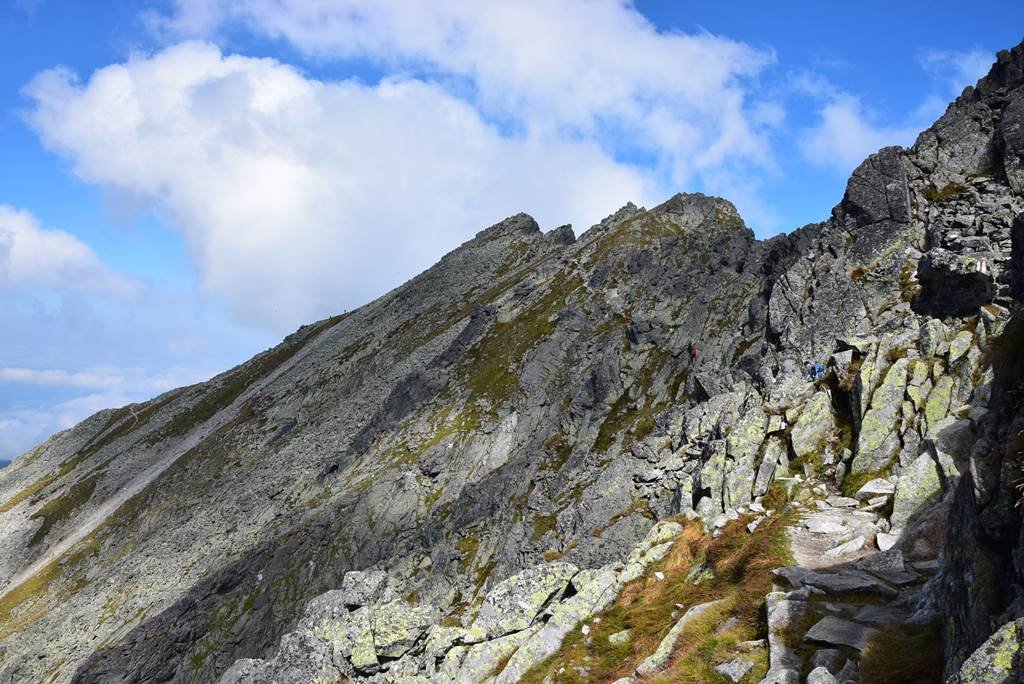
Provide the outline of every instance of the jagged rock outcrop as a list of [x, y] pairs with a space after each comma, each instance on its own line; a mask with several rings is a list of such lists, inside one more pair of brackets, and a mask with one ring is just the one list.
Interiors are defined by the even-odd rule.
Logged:
[[[1021, 121], [1024, 97], [1024, 47], [1002, 54], [990, 74], [960, 97], [911, 149], [884, 148], [857, 168], [830, 220], [758, 242], [728, 201], [681, 194], [650, 210], [628, 205], [576, 238], [567, 226], [545, 233], [524, 213], [488, 228], [399, 289], [355, 311], [302, 328], [277, 347], [208, 382], [173, 391], [146, 403], [102, 412], [26, 454], [0, 473], [0, 681], [482, 681], [513, 682], [560, 650], [568, 635], [602, 611], [672, 547], [680, 527], [656, 520], [682, 515], [701, 520], [711, 536], [737, 521], [754, 536], [769, 517], [768, 495], [786, 498], [795, 561], [766, 600], [768, 623], [799, 634], [765, 633], [766, 671], [738, 652], [716, 664], [718, 675], [792, 682], [804, 666], [819, 681], [857, 681], [864, 662], [854, 653], [895, 620], [923, 626], [942, 618], [947, 678], [1018, 667], [1013, 622], [1023, 617], [1020, 510], [1015, 508], [1021, 434], [1019, 305], [1024, 250]], [[807, 379], [806, 361], [827, 365], [824, 380]], [[845, 598], [852, 592], [873, 596], [870, 612]]]

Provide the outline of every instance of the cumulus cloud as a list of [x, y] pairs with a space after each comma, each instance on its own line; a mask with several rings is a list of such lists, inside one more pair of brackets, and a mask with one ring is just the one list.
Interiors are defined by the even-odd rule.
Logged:
[[658, 32], [631, 4], [618, 1], [397, 3], [278, 0], [211, 1], [184, 0], [169, 15], [150, 15], [150, 22], [170, 40], [216, 37], [241, 28], [290, 44], [317, 60], [356, 58], [373, 60], [390, 76], [377, 83], [318, 81], [274, 60], [228, 55], [208, 43], [188, 41], [96, 71], [84, 84], [66, 70], [45, 71], [25, 90], [35, 103], [29, 120], [47, 145], [70, 159], [79, 177], [152, 210], [184, 234], [204, 287], [224, 297], [246, 321], [270, 323], [279, 332], [315, 317], [358, 305], [418, 272], [479, 229], [518, 211], [529, 211], [546, 227], [570, 222], [583, 229], [628, 201], [651, 204], [678, 190], [710, 189], [725, 168], [740, 178], [772, 163], [769, 134], [785, 116], [778, 105], [748, 101], [747, 86], [774, 57], [773, 53], [713, 35]]
[[43, 228], [29, 212], [0, 204], [0, 285], [8, 287], [29, 284], [76, 289], [92, 289], [120, 295], [128, 295], [137, 288], [134, 283], [104, 266], [90, 248], [74, 236], [63, 231]]
[[817, 100], [820, 104], [818, 123], [802, 132], [799, 145], [804, 158], [814, 165], [846, 174], [870, 154], [885, 146], [894, 145], [911, 146], [919, 132], [930, 125], [945, 109], [950, 98], [958, 96], [965, 86], [973, 84], [988, 72], [994, 59], [991, 52], [976, 49], [967, 51], [945, 50], [929, 50], [921, 53], [918, 62], [935, 83], [935, 91], [925, 96], [919, 105], [902, 119], [905, 125], [882, 123], [878, 114], [866, 107], [860, 97], [840, 89], [819, 74], [804, 72], [793, 78], [794, 89]]
[[774, 60], [774, 52], [706, 33], [659, 32], [633, 5], [621, 0], [519, 0], [424, 2], [417, 0], [177, 0], [170, 16], [150, 15], [153, 24], [170, 36], [208, 37], [238, 25], [289, 43], [307, 54], [321, 58], [369, 58], [390, 68], [467, 78], [482, 109], [501, 118], [511, 118], [533, 129], [548, 126], [593, 134], [610, 127], [630, 135], [629, 143], [656, 150], [679, 165], [683, 175], [736, 154], [762, 160], [769, 152], [746, 113], [743, 78], [753, 76]]
[[225, 297], [247, 321], [270, 322], [279, 330], [359, 304], [431, 264], [445, 248], [452, 248], [480, 228], [527, 207], [544, 223], [591, 222], [629, 200], [651, 198], [650, 183], [636, 168], [616, 162], [590, 141], [553, 139], [530, 134], [506, 138], [467, 104], [432, 84], [414, 80], [390, 80], [371, 87], [353, 80], [326, 85], [272, 60], [224, 55], [210, 44], [186, 43], [154, 55], [101, 69], [84, 85], [63, 69], [43, 73], [26, 90], [36, 103], [30, 120], [47, 145], [71, 158], [77, 175], [110, 191], [144, 197], [185, 236], [205, 288]]

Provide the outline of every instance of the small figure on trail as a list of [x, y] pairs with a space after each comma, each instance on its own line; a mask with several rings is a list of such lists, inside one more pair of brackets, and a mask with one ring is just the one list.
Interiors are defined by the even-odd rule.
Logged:
[[805, 363], [804, 370], [806, 378], [811, 382], [823, 380], [825, 375], [825, 367], [820, 363], [807, 360]]
[[825, 369], [823, 365], [817, 362], [805, 361], [805, 374], [808, 380], [812, 382], [816, 381], [823, 380], [825, 375]]
[[690, 362], [690, 365], [693, 365], [696, 359], [698, 354], [698, 350], [694, 344], [692, 340], [688, 343], [688, 350]]

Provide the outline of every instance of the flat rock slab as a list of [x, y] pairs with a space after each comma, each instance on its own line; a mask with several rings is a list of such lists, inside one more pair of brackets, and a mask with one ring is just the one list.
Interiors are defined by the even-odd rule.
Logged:
[[875, 479], [868, 482], [857, 491], [854, 496], [857, 500], [864, 501], [879, 496], [892, 496], [895, 492], [895, 484], [889, 480], [883, 479]]
[[869, 593], [889, 597], [894, 597], [898, 595], [897, 590], [875, 577], [865, 572], [850, 570], [833, 573], [817, 572], [807, 573], [801, 580], [802, 584], [820, 589], [831, 594], [856, 593]]
[[830, 558], [837, 558], [854, 554], [864, 548], [866, 541], [864, 536], [858, 536], [853, 539], [830, 549], [824, 553]]
[[753, 663], [747, 660], [739, 658], [716, 665], [714, 669], [734, 683], [740, 682], [743, 678], [753, 667]]
[[868, 605], [861, 608], [853, 617], [854, 620], [863, 624], [881, 627], [889, 627], [904, 624], [907, 618], [907, 614], [901, 610], [887, 606], [875, 605]]
[[922, 579], [920, 575], [912, 571], [906, 570], [902, 571], [896, 570], [871, 570], [871, 573], [878, 577], [888, 584], [897, 587], [905, 587], [917, 583]]
[[815, 624], [805, 635], [805, 640], [835, 646], [847, 646], [859, 650], [864, 649], [872, 637], [877, 634], [877, 630], [859, 623], [831, 616], [827, 616]]
[[886, 571], [896, 571], [901, 572], [906, 569], [902, 552], [897, 549], [889, 549], [889, 550], [861, 558], [856, 565], [858, 569], [871, 572]]

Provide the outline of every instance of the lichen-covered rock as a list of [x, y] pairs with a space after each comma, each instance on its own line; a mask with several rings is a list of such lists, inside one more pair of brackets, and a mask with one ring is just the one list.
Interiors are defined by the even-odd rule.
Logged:
[[613, 569], [605, 569], [579, 593], [560, 603], [553, 610], [550, 619], [518, 649], [495, 680], [495, 684], [515, 684], [531, 668], [556, 652], [567, 634], [574, 629], [584, 620], [610, 606], [617, 596], [622, 584], [620, 578]]
[[952, 680], [953, 684], [991, 683], [996, 684], [1008, 684], [1021, 681], [1024, 676], [1024, 617], [1003, 625], [968, 658]]
[[372, 610], [372, 622], [373, 644], [379, 658], [399, 658], [412, 648], [415, 644], [438, 619], [437, 610], [431, 605], [410, 606], [403, 601], [398, 600], [387, 603]]
[[786, 460], [786, 454], [782, 441], [777, 437], [771, 436], [765, 442], [762, 456], [751, 492], [752, 496], [756, 497], [764, 495], [768, 489], [779, 465]]
[[474, 622], [468, 630], [471, 637], [478, 634], [490, 639], [528, 628], [553, 597], [561, 593], [578, 570], [577, 566], [564, 562], [555, 562], [549, 564], [534, 566], [501, 582], [488, 592]]
[[471, 646], [466, 653], [461, 663], [456, 681], [465, 682], [483, 682], [489, 677], [497, 674], [496, 670], [502, 662], [507, 660], [521, 645], [527, 641], [540, 629], [542, 625], [534, 625], [533, 627], [498, 638]]
[[374, 602], [381, 598], [387, 581], [387, 573], [381, 570], [372, 571], [351, 571], [344, 575], [339, 593], [339, 598], [347, 607], [354, 608]]
[[897, 479], [891, 521], [893, 526], [899, 528], [904, 526], [910, 518], [927, 504], [937, 499], [942, 492], [942, 481], [936, 462], [930, 454], [923, 453], [903, 470]]
[[947, 416], [951, 406], [954, 383], [954, 379], [948, 375], [943, 375], [938, 380], [929, 395], [925, 407], [925, 417], [928, 425], [935, 424]]
[[851, 465], [852, 472], [872, 472], [880, 470], [890, 463], [899, 450], [900, 444], [898, 435], [894, 429], [902, 407], [907, 378], [908, 359], [901, 358], [892, 365], [878, 389], [872, 395], [870, 407], [862, 420], [856, 454]]
[[832, 434], [835, 426], [835, 422], [830, 399], [826, 392], [822, 391], [815, 394], [804, 406], [792, 430], [791, 439], [793, 450], [798, 458], [806, 458], [813, 455], [819, 455]]

